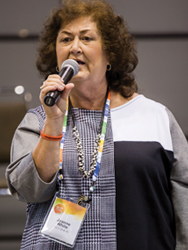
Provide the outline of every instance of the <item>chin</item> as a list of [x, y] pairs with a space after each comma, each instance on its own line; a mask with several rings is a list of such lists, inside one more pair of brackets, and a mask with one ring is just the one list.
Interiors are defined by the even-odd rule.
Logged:
[[78, 82], [82, 82], [87, 79], [86, 75], [81, 72], [80, 71], [77, 75], [72, 78], [72, 83]]

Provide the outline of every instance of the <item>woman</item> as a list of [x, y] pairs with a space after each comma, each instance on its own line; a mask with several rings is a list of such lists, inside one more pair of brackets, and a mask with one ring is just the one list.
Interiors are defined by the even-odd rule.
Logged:
[[[135, 44], [122, 18], [115, 15], [111, 7], [107, 2], [99, 0], [88, 1], [72, 0], [63, 2], [62, 6], [52, 14], [46, 23], [41, 38], [41, 43], [37, 65], [39, 70], [46, 78], [41, 88], [40, 99], [42, 106], [28, 112], [16, 131], [12, 144], [11, 157], [11, 163], [7, 169], [7, 178], [11, 192], [17, 199], [27, 202], [27, 220], [22, 241], [22, 249], [68, 249], [67, 246], [45, 237], [39, 233], [55, 193], [59, 191], [61, 197], [68, 197], [75, 201], [84, 195], [85, 201], [91, 204], [86, 216], [73, 249], [98, 249], [162, 250], [187, 249], [188, 245], [187, 209], [188, 202], [185, 196], [187, 192], [188, 156], [188, 148], [186, 140], [182, 132], [171, 113], [162, 105], [137, 94], [137, 85], [132, 74], [137, 64], [137, 58], [135, 52]], [[79, 63], [79, 73], [71, 79], [71, 83], [65, 85], [57, 72], [61, 65], [67, 59], [73, 59]], [[45, 105], [44, 98], [47, 93], [57, 89], [63, 92], [55, 105], [51, 107]], [[69, 103], [65, 140], [63, 146], [63, 154], [60, 150], [60, 141], [66, 114], [68, 95]], [[93, 167], [100, 159], [100, 151], [96, 161], [96, 152], [102, 150], [100, 169], [97, 178], [93, 178]], [[104, 120], [108, 118], [107, 124], [101, 122], [104, 116], [102, 109], [107, 110], [110, 98], [110, 109]], [[75, 135], [75, 131], [80, 133]]]

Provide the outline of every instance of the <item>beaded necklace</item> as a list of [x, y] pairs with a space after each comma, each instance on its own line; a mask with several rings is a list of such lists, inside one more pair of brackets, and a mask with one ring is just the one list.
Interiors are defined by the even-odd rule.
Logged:
[[[67, 124], [67, 118], [68, 114], [69, 106], [71, 111], [73, 123], [73, 136], [76, 142], [78, 153], [78, 160], [79, 160], [78, 164], [79, 168], [78, 168], [82, 174], [83, 178], [88, 178], [92, 176], [92, 183], [89, 190], [91, 193], [94, 192], [94, 185], [97, 179], [100, 167], [103, 148], [106, 131], [107, 122], [109, 110], [110, 102], [110, 91], [107, 90], [105, 103], [104, 104], [103, 111], [101, 119], [100, 130], [96, 137], [95, 142], [94, 151], [92, 155], [92, 160], [90, 164], [90, 170], [87, 172], [85, 169], [84, 162], [84, 158], [82, 145], [79, 137], [79, 133], [75, 124], [75, 121], [72, 109], [72, 105], [69, 97], [67, 100], [67, 107], [64, 120], [63, 129], [63, 135], [60, 146], [60, 150], [59, 175], [59, 179], [62, 180], [63, 178], [62, 168], [63, 156], [63, 149], [65, 140]], [[89, 201], [87, 197], [86, 196], [82, 196], [78, 199], [77, 204], [81, 201]]]

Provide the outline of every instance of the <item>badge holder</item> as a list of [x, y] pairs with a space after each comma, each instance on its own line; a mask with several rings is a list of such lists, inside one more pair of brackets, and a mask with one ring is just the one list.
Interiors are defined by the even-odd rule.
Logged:
[[70, 199], [63, 199], [59, 197], [58, 198], [58, 194], [56, 194], [53, 200], [46, 216], [44, 220], [43, 224], [41, 228], [40, 233], [44, 237], [48, 238], [52, 240], [72, 248], [74, 247], [77, 237], [83, 222], [88, 209], [89, 209], [89, 204], [84, 201], [84, 199], [79, 200], [75, 203]]

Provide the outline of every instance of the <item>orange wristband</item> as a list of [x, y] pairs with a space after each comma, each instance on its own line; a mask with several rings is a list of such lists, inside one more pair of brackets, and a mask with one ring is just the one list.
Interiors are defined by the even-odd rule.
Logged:
[[41, 130], [40, 135], [42, 138], [50, 141], [58, 141], [62, 139], [63, 135], [63, 133], [59, 136], [53, 136], [47, 135], [43, 133], [43, 130]]

